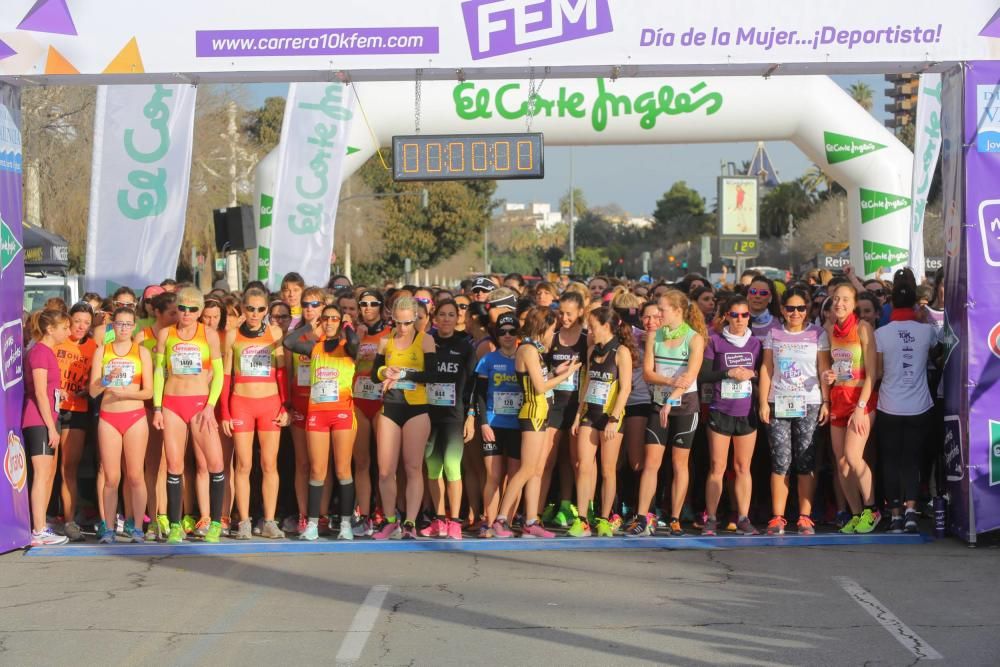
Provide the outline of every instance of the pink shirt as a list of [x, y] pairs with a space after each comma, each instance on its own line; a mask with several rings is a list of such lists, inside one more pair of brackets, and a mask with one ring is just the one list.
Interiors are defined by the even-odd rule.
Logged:
[[25, 394], [22, 427], [45, 426], [35, 395], [34, 369], [44, 369], [48, 371], [46, 393], [49, 399], [49, 405], [53, 423], [58, 423], [58, 413], [59, 399], [57, 395], [60, 390], [61, 380], [61, 371], [54, 351], [43, 343], [37, 342], [28, 353], [24, 379], [25, 385]]

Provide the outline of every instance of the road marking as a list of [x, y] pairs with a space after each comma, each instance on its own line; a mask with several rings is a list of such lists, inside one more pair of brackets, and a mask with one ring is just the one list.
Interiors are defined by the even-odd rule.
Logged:
[[377, 585], [372, 587], [354, 617], [335, 659], [337, 664], [351, 664], [359, 660], [380, 612], [383, 603], [390, 588], [388, 585]]
[[938, 660], [944, 657], [934, 649], [890, 611], [874, 596], [855, 581], [847, 577], [832, 577], [836, 582], [869, 614], [877, 621], [898, 641], [908, 650], [919, 659], [928, 660]]

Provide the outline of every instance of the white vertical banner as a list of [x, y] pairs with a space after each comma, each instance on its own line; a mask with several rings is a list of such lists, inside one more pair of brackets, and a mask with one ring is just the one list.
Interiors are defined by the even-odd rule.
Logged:
[[926, 274], [924, 250], [924, 216], [927, 203], [927, 199], [941, 147], [941, 106], [942, 78], [940, 72], [920, 74], [918, 92], [913, 156], [912, 198], [909, 252], [910, 265], [919, 283]]
[[86, 261], [87, 287], [104, 295], [123, 285], [138, 289], [175, 276], [185, 226], [193, 143], [196, 87], [188, 85], [156, 85], [100, 86], [97, 95]]
[[325, 285], [329, 278], [334, 239], [334, 227], [341, 185], [342, 171], [353, 114], [354, 96], [352, 87], [339, 83], [290, 83], [282, 127], [273, 204], [269, 286], [276, 290], [284, 274], [293, 271], [300, 273], [308, 285]]

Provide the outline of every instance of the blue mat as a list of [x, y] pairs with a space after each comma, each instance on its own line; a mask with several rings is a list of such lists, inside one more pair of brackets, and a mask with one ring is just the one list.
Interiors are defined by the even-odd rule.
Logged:
[[612, 538], [496, 539], [482, 539], [470, 538], [461, 540], [433, 539], [376, 541], [361, 539], [349, 542], [325, 539], [309, 542], [293, 539], [276, 541], [270, 540], [235, 541], [225, 540], [217, 544], [190, 542], [173, 545], [155, 543], [139, 544], [122, 543], [107, 545], [80, 543], [50, 547], [37, 547], [27, 550], [26, 555], [34, 557], [157, 557], [182, 555], [199, 556], [222, 555], [394, 553], [403, 552], [476, 551], [549, 551], [576, 550], [643, 549], [689, 550], [776, 547], [803, 547], [881, 545], [914, 545], [932, 541], [930, 537], [922, 534], [898, 534], [876, 533], [865, 535], [842, 535], [838, 533], [822, 533], [812, 536], [789, 535], [778, 537], [754, 536]]

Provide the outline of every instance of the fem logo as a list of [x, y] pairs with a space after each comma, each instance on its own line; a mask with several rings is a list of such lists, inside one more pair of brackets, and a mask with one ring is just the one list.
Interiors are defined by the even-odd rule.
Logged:
[[608, 0], [467, 0], [462, 6], [471, 53], [474, 60], [501, 55], [611, 32], [613, 28]]
[[3, 466], [5, 475], [14, 490], [19, 493], [23, 491], [26, 485], [27, 477], [26, 455], [21, 440], [12, 430], [8, 432], [6, 453], [4, 459]]
[[1000, 358], [1000, 323], [996, 323], [989, 333], [987, 342], [990, 350], [994, 356]]

